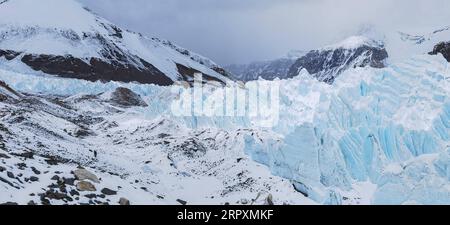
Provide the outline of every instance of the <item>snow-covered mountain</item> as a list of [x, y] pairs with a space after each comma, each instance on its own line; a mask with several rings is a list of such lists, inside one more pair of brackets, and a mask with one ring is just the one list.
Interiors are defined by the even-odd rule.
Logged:
[[298, 75], [302, 69], [306, 69], [311, 75], [324, 82], [331, 84], [337, 76], [349, 68], [370, 66], [377, 68], [381, 68], [385, 66], [385, 61], [388, 57], [388, 54], [384, 47], [383, 43], [361, 36], [351, 36], [342, 42], [319, 49], [308, 52], [301, 52], [301, 54], [296, 54], [291, 57], [283, 58], [271, 61], [253, 63], [246, 65], [233, 65], [225, 67], [238, 80], [248, 81], [255, 80], [262, 78], [266, 80], [273, 80], [277, 78], [283, 79], [292, 78]]
[[[258, 127], [250, 113], [238, 116], [176, 115], [173, 111], [173, 103], [187, 96], [173, 89], [195, 92], [189, 85], [164, 86], [179, 81], [191, 81], [195, 71], [203, 72], [204, 78], [221, 82], [228, 80], [225, 71], [209, 60], [165, 41], [122, 30], [70, 0], [7, 0], [0, 3], [0, 204], [244, 204], [450, 204], [450, 63], [445, 60], [449, 50], [444, 30], [424, 41], [402, 34], [379, 42], [360, 36], [298, 56], [284, 79], [264, 82], [256, 81], [233, 84], [249, 98], [254, 87], [279, 87], [278, 106], [279, 120], [271, 127]], [[203, 97], [193, 104], [224, 103], [223, 95], [233, 83], [226, 85], [203, 85]], [[273, 61], [254, 68], [255, 74], [263, 74], [265, 70], [281, 74], [288, 70], [285, 64]], [[401, 60], [389, 56], [400, 55], [395, 49], [408, 49], [400, 54], [414, 53]], [[265, 98], [264, 93], [258, 93], [260, 100]]]
[[[0, 155], [0, 202], [48, 204], [117, 204], [126, 198], [133, 204], [226, 204], [270, 204], [450, 204], [449, 172], [450, 162], [450, 65], [443, 57], [424, 54], [378, 69], [369, 67], [348, 69], [339, 76], [332, 85], [319, 82], [304, 70], [295, 78], [277, 81], [280, 86], [280, 122], [271, 128], [257, 128], [250, 117], [206, 117], [202, 116], [178, 117], [171, 113], [171, 103], [180, 97], [168, 87], [131, 83], [127, 84], [114, 82], [103, 83], [19, 73], [0, 69], [0, 79], [6, 82], [2, 85], [0, 107], [1, 146]], [[220, 101], [221, 86], [205, 89], [205, 95]], [[76, 178], [78, 173], [95, 175], [95, 180], [92, 175]], [[81, 167], [90, 172], [78, 171]]]
[[285, 78], [290, 68], [296, 60], [306, 54], [304, 51], [294, 50], [289, 52], [286, 56], [278, 59], [265, 61], [255, 62], [247, 64], [235, 64], [224, 67], [232, 75], [235, 80], [246, 81], [258, 80], [260, 78], [267, 80], [273, 80], [277, 78], [281, 79]]
[[352, 36], [337, 44], [328, 46], [321, 49], [312, 51], [296, 61], [290, 69], [288, 73], [288, 77], [293, 77], [299, 74], [302, 69], [305, 69], [318, 80], [331, 84], [341, 73], [350, 68], [363, 67], [368, 66], [376, 68], [383, 68], [385, 65], [385, 61], [388, 57], [388, 54], [384, 47], [384, 44], [362, 36]]
[[10, 69], [17, 68], [17, 64], [23, 64], [33, 69], [44, 73], [63, 77], [83, 79], [93, 81], [115, 81], [149, 83], [164, 85], [169, 85], [177, 81], [192, 81], [194, 73], [202, 73], [205, 80], [221, 82], [228, 80], [226, 72], [215, 63], [204, 57], [177, 46], [168, 41], [147, 37], [140, 34], [125, 30], [96, 15], [74, 0], [41, 0], [37, 3], [33, 0], [7, 0], [0, 3], [0, 60], [8, 61], [4, 66], [11, 64]]

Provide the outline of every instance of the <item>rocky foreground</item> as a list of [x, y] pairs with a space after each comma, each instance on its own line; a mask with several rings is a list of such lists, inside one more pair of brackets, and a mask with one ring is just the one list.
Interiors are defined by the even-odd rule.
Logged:
[[39, 95], [19, 92], [12, 89], [3, 81], [0, 86], [0, 193], [0, 204], [22, 204], [38, 205], [85, 204], [94, 205], [115, 204], [125, 205], [134, 204], [290, 204], [313, 203], [300, 193], [296, 192], [289, 181], [271, 175], [267, 168], [252, 161], [239, 147], [243, 141], [243, 136], [247, 134], [257, 137], [264, 134], [250, 130], [237, 130], [232, 133], [215, 129], [191, 130], [163, 117], [150, 121], [143, 118], [140, 109], [147, 106], [146, 102], [137, 94], [126, 88], [119, 88], [111, 92], [94, 95], [60, 96]]

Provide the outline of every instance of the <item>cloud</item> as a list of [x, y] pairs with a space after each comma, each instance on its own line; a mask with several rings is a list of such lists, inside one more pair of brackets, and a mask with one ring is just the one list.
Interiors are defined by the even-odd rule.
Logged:
[[441, 26], [450, 25], [450, 1], [446, 0], [188, 0], [127, 0], [79, 0], [97, 13], [122, 26], [151, 36], [155, 36], [171, 40], [182, 46], [204, 55], [222, 64], [239, 63], [276, 58], [285, 54], [292, 49], [308, 50], [332, 43], [356, 32], [362, 24], [372, 24], [384, 32], [399, 30], [413, 32], [419, 32], [426, 29], [431, 30]]

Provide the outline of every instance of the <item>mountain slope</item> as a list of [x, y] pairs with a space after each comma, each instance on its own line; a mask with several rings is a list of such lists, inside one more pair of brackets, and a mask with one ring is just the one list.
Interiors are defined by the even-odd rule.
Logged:
[[346, 70], [351, 68], [368, 66], [376, 68], [383, 68], [385, 65], [385, 61], [388, 57], [388, 54], [382, 43], [370, 39], [362, 36], [352, 36], [339, 43], [315, 50], [310, 51], [307, 53], [296, 54], [296, 57], [291, 57], [279, 59], [271, 61], [253, 63], [246, 65], [233, 65], [226, 67], [233, 75], [237, 80], [247, 81], [256, 80], [260, 78], [267, 80], [274, 80], [275, 78], [286, 79], [298, 76], [302, 69], [306, 69], [312, 76], [319, 80], [329, 84], [333, 83], [336, 77]]
[[4, 61], [15, 61], [26, 65], [36, 71], [63, 77], [83, 79], [93, 81], [116, 81], [150, 83], [164, 85], [169, 85], [176, 81], [192, 81], [192, 73], [202, 73], [205, 79], [220, 82], [228, 80], [225, 71], [212, 61], [166, 41], [155, 38], [149, 38], [137, 33], [126, 31], [93, 13], [74, 0], [43, 0], [38, 2], [30, 0], [9, 0], [0, 4], [0, 58], [4, 56]]
[[[161, 104], [154, 105], [154, 101], [163, 95], [167, 96], [159, 101], [171, 101], [170, 89], [149, 85], [141, 90], [152, 90], [156, 95], [140, 95], [124, 87], [112, 88], [105, 92], [101, 92], [91, 87], [95, 83], [77, 80], [46, 77], [54, 82], [43, 82], [47, 85], [56, 84], [67, 91], [77, 83], [93, 93], [91, 94], [62, 95], [22, 93], [11, 88], [6, 83], [0, 82], [0, 189], [0, 203], [35, 204], [41, 205], [58, 204], [88, 204], [92, 205], [115, 204], [124, 204], [124, 198], [134, 205], [147, 204], [167, 204], [171, 205], [190, 204], [268, 204], [267, 199], [276, 204], [315, 204], [294, 190], [289, 181], [272, 175], [267, 168], [253, 161], [242, 150], [245, 135], [252, 135], [256, 138], [272, 135], [256, 130], [230, 130], [207, 128], [194, 130], [168, 116], [149, 117], [142, 111], [155, 110], [165, 106]], [[0, 70], [0, 74], [12, 77], [22, 75]], [[34, 83], [45, 78], [33, 76]], [[128, 84], [138, 86], [145, 86], [141, 84]], [[98, 84], [104, 87], [108, 84]]]
[[388, 54], [383, 44], [377, 42], [361, 36], [352, 36], [340, 43], [317, 50], [312, 51], [296, 61], [294, 65], [289, 69], [288, 77], [292, 77], [297, 76], [302, 69], [306, 69], [309, 73], [319, 80], [331, 84], [341, 73], [350, 68], [363, 67], [368, 66], [376, 68], [384, 68], [384, 61], [388, 58]]
[[286, 57], [281, 58], [273, 60], [257, 62], [246, 64], [238, 64], [230, 65], [225, 67], [227, 71], [229, 71], [236, 80], [244, 81], [248, 81], [257, 80], [261, 78], [265, 80], [273, 80], [277, 78], [284, 79], [287, 75], [291, 66], [294, 64], [297, 59], [305, 55], [306, 53], [302, 51], [290, 51]]

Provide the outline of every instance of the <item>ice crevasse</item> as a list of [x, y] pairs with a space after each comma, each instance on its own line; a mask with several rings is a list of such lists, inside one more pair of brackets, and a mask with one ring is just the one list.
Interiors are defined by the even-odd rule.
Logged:
[[[332, 86], [314, 80], [306, 71], [302, 71], [299, 76], [288, 80], [274, 81], [280, 83], [280, 122], [272, 128], [259, 128], [274, 134], [256, 138], [253, 134], [245, 136], [242, 141], [243, 150], [256, 161], [268, 166], [274, 174], [290, 179], [297, 190], [319, 203], [330, 204], [356, 203], [379, 204], [450, 204], [450, 64], [440, 56], [419, 55], [398, 63], [394, 63], [383, 69], [363, 68], [350, 69], [339, 76]], [[169, 88], [151, 85], [91, 82], [57, 78], [49, 76], [34, 76], [23, 73], [8, 72], [0, 69], [0, 78], [17, 90], [28, 92], [38, 92], [63, 95], [71, 95], [83, 93], [92, 94], [111, 90], [119, 86], [124, 86], [142, 95], [150, 105], [141, 112], [151, 119], [163, 115], [170, 118], [170, 104], [176, 96]], [[233, 130], [245, 128], [256, 129], [247, 117], [192, 117], [171, 117], [193, 129], [200, 128], [216, 127]], [[310, 104], [304, 100], [317, 97], [317, 104]], [[208, 94], [213, 94], [218, 88], [211, 88]]]

